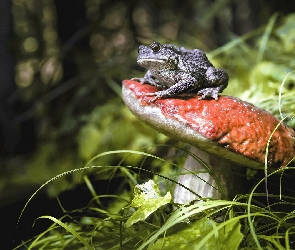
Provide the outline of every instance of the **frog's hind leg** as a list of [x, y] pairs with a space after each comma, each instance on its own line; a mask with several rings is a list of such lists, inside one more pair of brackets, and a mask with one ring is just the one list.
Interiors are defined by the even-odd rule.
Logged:
[[206, 72], [206, 76], [207, 82], [208, 83], [207, 87], [212, 86], [221, 86], [221, 89], [220, 87], [219, 92], [221, 92], [227, 87], [228, 83], [229, 77], [225, 70], [221, 69], [217, 69], [213, 67], [209, 67]]
[[218, 100], [218, 96], [220, 92], [224, 89], [224, 86], [222, 85], [220, 86], [204, 88], [198, 91], [197, 94], [200, 95], [199, 100], [205, 99], [209, 97], [210, 98], [215, 98], [213, 99]]

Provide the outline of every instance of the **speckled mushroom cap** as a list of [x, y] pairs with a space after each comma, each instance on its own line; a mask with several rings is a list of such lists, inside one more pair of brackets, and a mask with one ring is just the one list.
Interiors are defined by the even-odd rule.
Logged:
[[295, 135], [294, 130], [281, 124], [279, 126], [280, 121], [268, 112], [253, 105], [236, 98], [228, 96], [221, 96], [217, 100], [199, 100], [197, 95], [192, 94], [174, 98], [158, 99], [152, 102], [153, 96], [146, 96], [146, 93], [156, 92], [158, 89], [153, 86], [129, 80], [124, 80], [122, 92], [124, 102], [134, 115], [147, 124], [153, 127], [159, 131], [169, 136], [175, 137], [205, 151], [212, 153], [242, 165], [254, 168], [264, 168], [266, 149], [269, 138], [271, 137], [268, 149], [267, 163], [269, 167], [283, 167], [287, 165], [295, 155]]

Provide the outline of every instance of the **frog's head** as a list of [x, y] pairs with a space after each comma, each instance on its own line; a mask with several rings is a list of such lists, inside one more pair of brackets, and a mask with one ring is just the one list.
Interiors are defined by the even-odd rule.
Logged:
[[178, 48], [172, 45], [166, 44], [161, 44], [157, 42], [153, 42], [150, 46], [146, 46], [142, 45], [139, 46], [137, 62], [139, 65], [148, 69], [155, 69], [159, 70], [164, 69], [173, 70], [171, 69], [176, 69], [180, 59], [180, 52]]

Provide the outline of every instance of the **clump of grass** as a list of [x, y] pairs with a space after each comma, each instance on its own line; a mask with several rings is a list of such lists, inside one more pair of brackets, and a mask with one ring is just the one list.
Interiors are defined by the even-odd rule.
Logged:
[[[134, 212], [134, 208], [129, 206], [133, 197], [132, 193], [124, 190], [117, 194], [97, 195], [96, 189], [85, 174], [83, 179], [93, 198], [86, 207], [72, 211], [64, 211], [64, 216], [57, 218], [50, 215], [41, 216], [35, 220], [52, 220], [52, 225], [46, 230], [35, 237], [14, 248], [20, 250], [22, 246], [28, 249], [180, 249], [293, 249], [292, 243], [295, 238], [295, 220], [293, 212], [289, 213], [279, 208], [288, 206], [290, 211], [295, 211], [295, 197], [285, 196], [280, 193], [276, 195], [270, 193], [268, 198], [277, 201], [266, 205], [255, 199], [267, 198], [265, 193], [256, 193], [257, 186], [264, 184], [265, 178], [261, 179], [248, 195], [238, 195], [232, 201], [222, 200], [208, 200], [191, 205], [187, 204], [179, 206], [171, 202], [157, 209], [146, 219], [142, 219], [128, 227], [125, 226], [127, 221]], [[32, 196], [24, 208], [24, 211], [35, 195], [50, 182], [69, 174], [79, 171], [83, 174], [87, 169], [108, 172], [113, 176], [115, 171], [126, 178], [126, 182], [132, 189], [138, 182], [138, 176], [136, 171], [151, 171], [140, 167], [124, 166], [124, 160], [117, 166], [89, 166], [69, 171], [50, 180], [43, 185]], [[136, 154], [154, 158], [165, 164], [165, 160], [143, 152], [123, 150], [119, 151], [107, 152], [96, 157], [97, 159], [105, 154]], [[167, 192], [168, 185], [162, 185], [168, 182], [174, 182], [173, 179], [154, 173], [159, 178], [158, 183], [161, 187], [161, 192]], [[286, 167], [270, 174], [266, 177], [281, 173], [282, 176], [292, 168]], [[62, 208], [62, 200], [59, 204]]]

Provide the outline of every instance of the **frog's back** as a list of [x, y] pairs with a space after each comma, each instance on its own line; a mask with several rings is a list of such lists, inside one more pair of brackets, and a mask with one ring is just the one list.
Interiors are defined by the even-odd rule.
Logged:
[[188, 50], [184, 48], [180, 48], [183, 53], [183, 62], [185, 66], [189, 72], [204, 73], [209, 68], [207, 67], [213, 66], [209, 60], [208, 59], [206, 55], [203, 51], [198, 49]]

